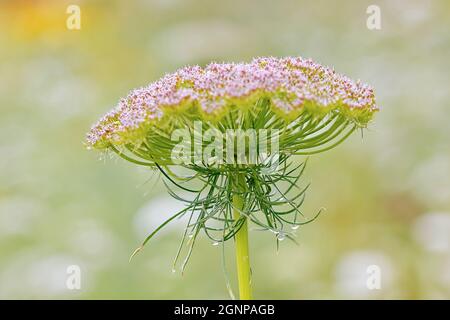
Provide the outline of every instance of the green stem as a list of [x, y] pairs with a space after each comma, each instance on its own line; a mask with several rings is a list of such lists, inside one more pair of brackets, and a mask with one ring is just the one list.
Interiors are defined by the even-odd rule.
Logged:
[[[238, 277], [239, 289], [239, 296], [241, 300], [252, 300], [251, 279], [251, 275], [249, 254], [248, 241], [248, 231], [247, 218], [242, 216], [239, 210], [242, 210], [244, 202], [244, 200], [240, 194], [236, 193], [233, 196], [233, 207], [234, 205], [233, 214], [234, 220], [237, 221], [243, 218], [244, 222], [241, 227], [239, 231], [235, 235], [237, 273]], [[236, 189], [241, 190], [238, 186]]]

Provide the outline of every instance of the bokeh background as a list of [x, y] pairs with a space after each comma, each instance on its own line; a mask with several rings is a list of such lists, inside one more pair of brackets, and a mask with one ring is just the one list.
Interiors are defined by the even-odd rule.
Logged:
[[[302, 184], [312, 182], [303, 210], [311, 216], [321, 207], [328, 209], [317, 221], [297, 230], [299, 245], [283, 240], [278, 254], [273, 234], [251, 232], [251, 257], [256, 298], [291, 299], [331, 298], [412, 299], [450, 298], [450, 32], [450, 2], [443, 0], [346, 1], [192, 0], [83, 1], [4, 1], [0, 2], [0, 298], [80, 298], [197, 299], [228, 298], [221, 261], [221, 250], [202, 237], [184, 274], [171, 270], [183, 224], [175, 223], [165, 230], [129, 264], [128, 258], [144, 237], [180, 206], [166, 195], [160, 176], [110, 156], [86, 150], [83, 143], [85, 133], [93, 123], [131, 89], [148, 83], [187, 64], [205, 64], [211, 61], [247, 61], [256, 56], [304, 56], [334, 67], [337, 71], [373, 85], [382, 110], [363, 136], [356, 134], [335, 150], [311, 157]], [[81, 7], [81, 30], [68, 30], [66, 9], [71, 3]], [[373, 3], [381, 8], [381, 30], [368, 30], [366, 8]], [[81, 266], [81, 290], [69, 290], [66, 285], [69, 265]], [[366, 285], [369, 265], [378, 265], [381, 273], [381, 290], [369, 290]], [[234, 258], [230, 241], [226, 257], [229, 275], [235, 288]]]

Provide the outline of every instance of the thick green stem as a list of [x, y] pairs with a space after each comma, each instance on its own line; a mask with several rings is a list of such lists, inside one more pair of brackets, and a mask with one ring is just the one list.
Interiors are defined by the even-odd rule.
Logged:
[[242, 216], [239, 210], [242, 210], [243, 206], [243, 199], [241, 195], [236, 192], [233, 196], [233, 204], [234, 208], [233, 212], [234, 220], [237, 221], [242, 218], [244, 219], [244, 223], [242, 225], [240, 229], [235, 236], [237, 273], [238, 277], [239, 289], [239, 296], [241, 300], [252, 300], [251, 280], [250, 261], [249, 257], [248, 238], [248, 231], [247, 218]]

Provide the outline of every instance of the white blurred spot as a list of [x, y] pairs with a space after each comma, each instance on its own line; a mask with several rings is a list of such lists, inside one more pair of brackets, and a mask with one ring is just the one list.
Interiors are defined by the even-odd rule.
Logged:
[[192, 63], [199, 60], [224, 58], [237, 52], [241, 52], [242, 48], [245, 44], [242, 37], [243, 31], [234, 25], [225, 21], [215, 20], [207, 21], [192, 22], [176, 25], [160, 34], [151, 46], [151, 50], [162, 53], [163, 57], [179, 64]]
[[431, 1], [427, 0], [397, 0], [395, 1], [387, 1], [386, 6], [390, 7], [391, 12], [395, 12], [396, 17], [398, 17], [398, 21], [402, 22], [405, 26], [409, 27], [413, 27], [427, 20], [431, 17]]
[[443, 264], [439, 274], [440, 276], [441, 283], [446, 287], [450, 289], [450, 257], [446, 259], [446, 260]]
[[450, 159], [443, 155], [438, 155], [430, 159], [419, 167], [417, 169], [414, 173], [409, 184], [413, 192], [415, 192], [419, 198], [423, 201], [434, 205], [439, 204], [446, 205], [450, 203]]
[[110, 257], [120, 244], [116, 239], [112, 232], [101, 226], [96, 220], [83, 220], [74, 225], [71, 229], [72, 230], [68, 240], [70, 244], [74, 249], [74, 251], [78, 253], [97, 257], [96, 261], [100, 261], [99, 257]]
[[[393, 272], [392, 265], [388, 257], [381, 253], [369, 251], [356, 251], [348, 254], [341, 258], [335, 270], [335, 287], [337, 292], [342, 295], [349, 298], [368, 298], [377, 292], [381, 291], [391, 286], [393, 277]], [[380, 290], [371, 290], [375, 287], [368, 287], [368, 283], [374, 283], [370, 277], [379, 276], [380, 276], [379, 283], [377, 278], [376, 284], [379, 284]], [[374, 265], [379, 273], [374, 274]]]
[[75, 116], [84, 110], [83, 106], [90, 105], [95, 99], [95, 85], [92, 81], [76, 76], [70, 69], [64, 61], [51, 56], [44, 56], [37, 59], [31, 60], [23, 66], [20, 76], [24, 94], [19, 98], [23, 99], [24, 104], [34, 109], [39, 108], [52, 120], [64, 120]]
[[[67, 270], [68, 267], [75, 264], [80, 266], [81, 270], [85, 270], [84, 264], [78, 258], [65, 255], [54, 255], [43, 257], [37, 257], [35, 253], [31, 255], [20, 255], [6, 267], [0, 276], [0, 297], [5, 298], [18, 298], [27, 297], [27, 298], [40, 297], [39, 298], [64, 296], [75, 292], [68, 289], [66, 284], [68, 275]], [[83, 291], [86, 286], [90, 286], [92, 279], [87, 280], [83, 279]]]
[[[163, 195], [151, 200], [141, 208], [137, 212], [133, 222], [137, 234], [141, 239], [147, 236], [159, 226], [176, 213], [183, 209], [184, 207], [183, 203], [167, 195]], [[180, 219], [175, 219], [165, 226], [159, 233], [163, 234], [171, 230], [184, 230], [187, 223], [187, 215]]]
[[415, 222], [413, 228], [413, 234], [416, 240], [428, 251], [439, 253], [450, 253], [450, 213], [446, 212], [437, 212], [421, 215]]
[[34, 224], [34, 223], [43, 210], [41, 204], [32, 199], [19, 197], [11, 198], [0, 200], [0, 237], [4, 237], [12, 235], [21, 235], [29, 233]]

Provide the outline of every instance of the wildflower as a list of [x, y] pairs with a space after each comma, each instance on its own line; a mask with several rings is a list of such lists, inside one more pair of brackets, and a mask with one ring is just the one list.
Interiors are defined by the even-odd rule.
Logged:
[[[96, 124], [88, 133], [86, 142], [89, 147], [111, 150], [130, 162], [158, 169], [164, 175], [170, 195], [188, 204], [184, 209], [176, 213], [147, 237], [136, 253], [162, 228], [176, 218], [188, 215], [188, 220], [174, 264], [175, 266], [182, 251], [187, 248], [186, 258], [180, 268], [184, 270], [198, 235], [201, 231], [216, 245], [224, 245], [227, 240], [235, 238], [240, 298], [251, 299], [250, 274], [247, 225], [249, 221], [262, 230], [267, 230], [275, 233], [277, 243], [287, 238], [293, 240], [294, 232], [301, 226], [314, 220], [321, 213], [306, 221], [300, 209], [307, 187], [299, 188], [298, 183], [307, 162], [295, 166], [290, 162], [291, 156], [313, 154], [330, 149], [342, 142], [356, 129], [365, 127], [378, 109], [372, 88], [359, 81], [355, 82], [329, 68], [299, 57], [277, 58], [256, 58], [251, 63], [212, 63], [204, 68], [197, 66], [185, 67], [145, 87], [134, 90]], [[188, 177], [179, 176], [170, 168], [175, 164], [192, 170], [193, 174]], [[173, 186], [194, 195], [188, 199], [183, 198], [174, 191]], [[183, 150], [185, 162], [179, 162], [174, 156], [174, 150]], [[180, 143], [177, 130], [183, 130], [189, 136]], [[215, 137], [212, 148], [205, 136]], [[227, 161], [217, 161], [227, 151]], [[195, 181], [200, 182], [200, 187], [190, 186]], [[247, 157], [254, 161], [239, 161]], [[252, 138], [260, 143], [251, 144]]]

